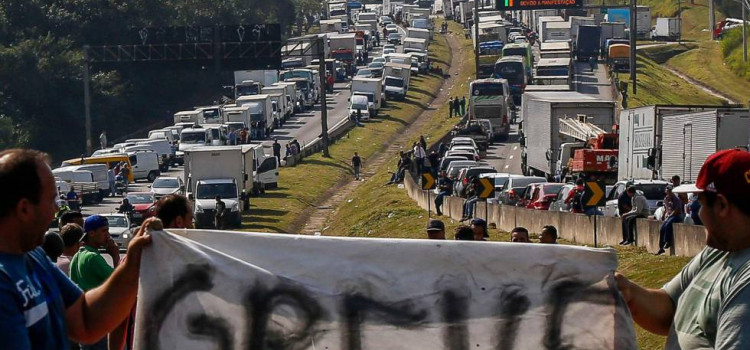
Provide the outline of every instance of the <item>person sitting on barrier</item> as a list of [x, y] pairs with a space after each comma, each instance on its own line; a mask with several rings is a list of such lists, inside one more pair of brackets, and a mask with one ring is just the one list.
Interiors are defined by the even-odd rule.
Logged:
[[631, 208], [628, 212], [621, 214], [622, 220], [622, 230], [623, 240], [619, 245], [628, 245], [636, 242], [634, 232], [636, 223], [638, 218], [647, 218], [649, 213], [649, 208], [647, 200], [643, 194], [636, 191], [635, 186], [629, 186], [625, 192], [631, 199]]
[[446, 195], [450, 195], [453, 187], [453, 180], [448, 177], [446, 171], [442, 171], [440, 177], [437, 182], [438, 194], [435, 199], [435, 206], [437, 215], [442, 216], [443, 214], [441, 208], [443, 204], [443, 200]]
[[473, 234], [474, 241], [486, 241], [489, 236], [486, 221], [480, 218], [476, 218], [471, 221], [471, 226]]
[[672, 192], [673, 188], [672, 185], [668, 185], [665, 190], [666, 195], [664, 200], [665, 214], [665, 219], [660, 228], [659, 242], [660, 246], [659, 250], [655, 254], [660, 255], [662, 254], [673, 245], [673, 223], [681, 223], [683, 219], [683, 206], [681, 200]]
[[478, 192], [477, 190], [480, 186], [478, 177], [474, 176], [469, 180], [469, 184], [466, 190], [466, 197], [468, 198], [464, 204], [463, 212], [461, 221], [465, 221], [472, 217], [474, 213], [475, 205], [478, 199]]
[[529, 235], [529, 231], [526, 228], [522, 227], [515, 227], [511, 232], [511, 242], [518, 243], [531, 243]]
[[455, 240], [469, 241], [473, 241], [474, 239], [474, 233], [471, 227], [470, 227], [466, 225], [459, 225], [455, 230]]
[[539, 238], [540, 243], [547, 244], [557, 244], [558, 235], [556, 227], [552, 225], [544, 225]]

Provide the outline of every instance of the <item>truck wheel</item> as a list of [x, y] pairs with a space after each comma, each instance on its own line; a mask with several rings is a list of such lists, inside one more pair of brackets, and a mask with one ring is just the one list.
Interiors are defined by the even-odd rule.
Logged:
[[148, 182], [152, 182], [156, 179], [158, 175], [156, 171], [152, 171], [148, 173], [147, 180]]

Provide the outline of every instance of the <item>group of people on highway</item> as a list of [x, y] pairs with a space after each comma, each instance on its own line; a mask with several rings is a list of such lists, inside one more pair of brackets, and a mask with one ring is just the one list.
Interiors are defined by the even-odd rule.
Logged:
[[449, 118], [463, 116], [465, 115], [466, 111], [466, 99], [463, 95], [460, 100], [459, 98], [455, 96], [451, 98], [450, 97], [448, 102], [449, 104]]
[[[471, 219], [470, 225], [458, 225], [454, 230], [454, 239], [465, 241], [486, 241], [490, 238], [488, 224], [484, 219], [478, 218]], [[428, 239], [439, 240], [445, 240], [445, 223], [438, 219], [429, 219], [426, 230]], [[557, 228], [551, 225], [545, 225], [538, 238], [539, 243], [548, 244], [557, 244], [558, 234]], [[511, 230], [510, 241], [514, 243], [531, 243], [532, 241], [528, 229], [521, 227], [516, 227]]]

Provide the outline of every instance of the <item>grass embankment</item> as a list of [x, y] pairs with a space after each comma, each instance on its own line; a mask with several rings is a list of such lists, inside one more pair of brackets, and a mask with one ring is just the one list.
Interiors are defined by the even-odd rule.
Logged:
[[[414, 238], [424, 231], [428, 212], [417, 207], [404, 190], [394, 185], [384, 185], [390, 178], [390, 171], [395, 170], [398, 159], [395, 157], [390, 160], [369, 179], [355, 190], [348, 201], [342, 204], [329, 219], [328, 224], [329, 228], [322, 233], [329, 235], [367, 237]], [[468, 85], [475, 75], [472, 43], [461, 35], [456, 35], [462, 47], [458, 52], [453, 52], [453, 64], [462, 64], [457, 68], [459, 72], [450, 96], [460, 96], [468, 94]], [[435, 111], [430, 122], [422, 132], [429, 144], [446, 134], [459, 119], [448, 119], [447, 103]], [[449, 20], [449, 30], [454, 33], [462, 33], [461, 25]], [[447, 222], [448, 230], [452, 232], [457, 223]], [[437, 20], [435, 26], [439, 27], [442, 22]]]
[[642, 106], [658, 104], [675, 104], [679, 105], [692, 104], [722, 104], [724, 100], [711, 95], [701, 89], [677, 76], [660, 66], [660, 64], [644, 55], [639, 54], [637, 62], [637, 95], [632, 94], [630, 77], [630, 73], [619, 73], [619, 79], [628, 83], [628, 107], [631, 108]]
[[[334, 187], [339, 183], [353, 177], [350, 160], [355, 151], [365, 160], [387, 145], [387, 141], [404, 130], [427, 106], [427, 102], [437, 95], [443, 79], [436, 74], [412, 76], [406, 101], [400, 102], [388, 101], [388, 106], [382, 109], [379, 116], [365, 123], [365, 127], [353, 129], [347, 136], [329, 147], [331, 158], [325, 158], [320, 153], [304, 159], [300, 165], [281, 169], [279, 176], [279, 188], [268, 192], [259, 198], [252, 198], [250, 213], [243, 215], [243, 230], [270, 232], [297, 232], [304, 223], [299, 220], [306, 210], [320, 203], [327, 191]], [[444, 64], [450, 61], [450, 52], [444, 37], [436, 35], [430, 47], [430, 56], [433, 61]]]

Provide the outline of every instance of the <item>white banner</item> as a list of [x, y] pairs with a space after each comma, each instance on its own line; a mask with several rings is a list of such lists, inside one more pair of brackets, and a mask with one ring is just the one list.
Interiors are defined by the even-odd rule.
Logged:
[[520, 349], [637, 349], [631, 316], [616, 286], [612, 275], [617, 263], [614, 250], [538, 244], [387, 239], [340, 238], [222, 231], [178, 230], [171, 233], [154, 232], [152, 245], [143, 254], [135, 333], [137, 349], [153, 350], [224, 349], [417, 350]]

